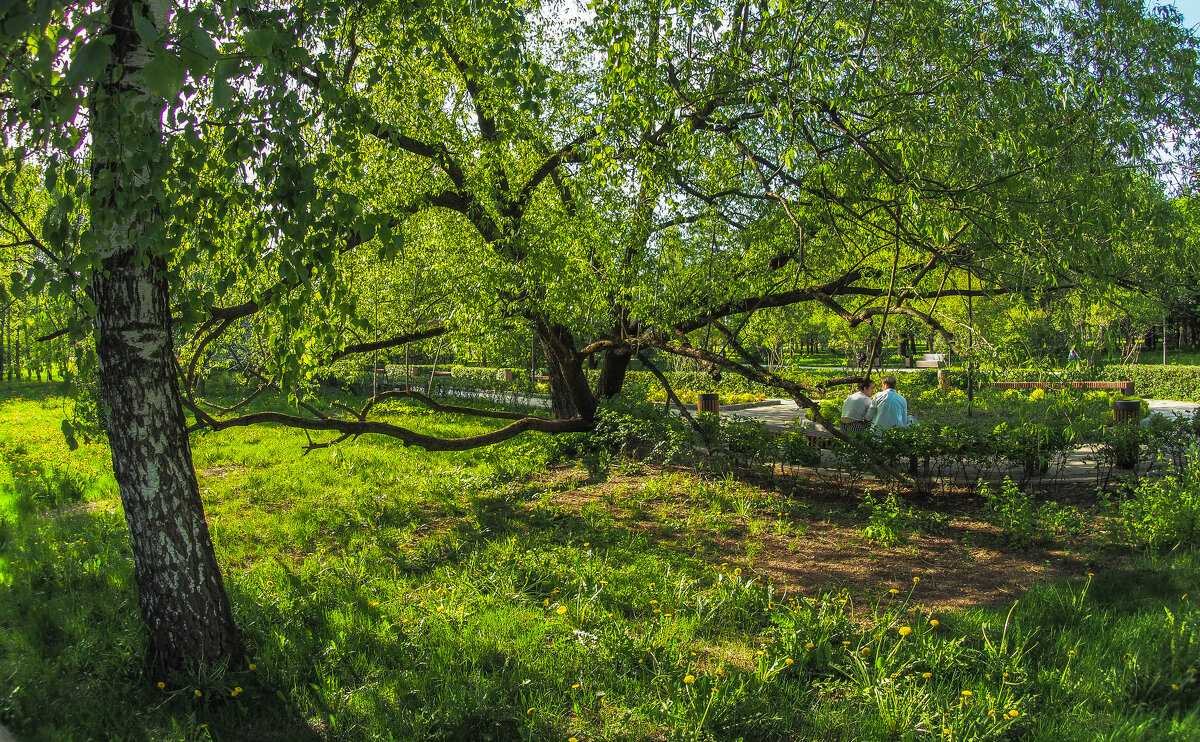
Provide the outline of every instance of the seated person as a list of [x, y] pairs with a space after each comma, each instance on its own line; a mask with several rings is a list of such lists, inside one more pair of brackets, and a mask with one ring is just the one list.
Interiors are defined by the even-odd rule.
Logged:
[[874, 383], [868, 379], [858, 382], [857, 390], [846, 399], [841, 410], [841, 420], [843, 432], [857, 432], [866, 430], [875, 414], [875, 410], [871, 396], [874, 391]]
[[881, 380], [883, 390], [873, 397], [872, 404], [875, 409], [873, 420], [871, 424], [872, 431], [877, 433], [895, 427], [907, 427], [913, 422], [908, 415], [907, 401], [896, 389], [896, 377], [888, 375]]

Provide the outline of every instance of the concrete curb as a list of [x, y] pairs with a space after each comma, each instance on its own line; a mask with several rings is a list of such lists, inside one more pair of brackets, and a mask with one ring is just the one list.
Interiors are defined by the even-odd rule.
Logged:
[[4, 726], [0, 725], [0, 742], [16, 742], [15, 738], [6, 730]]

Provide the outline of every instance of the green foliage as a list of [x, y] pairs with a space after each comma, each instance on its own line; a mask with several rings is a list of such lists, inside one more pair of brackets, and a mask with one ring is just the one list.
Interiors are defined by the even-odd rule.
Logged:
[[1167, 399], [1200, 402], [1200, 366], [1173, 366], [1130, 364], [1129, 365], [1109, 366], [1101, 371], [1100, 376], [1108, 380], [1134, 381], [1137, 392], [1141, 397], [1155, 399]]
[[[0, 674], [10, 682], [0, 701], [0, 718], [21, 740], [104, 737], [186, 740], [225, 737], [267, 739], [471, 738], [487, 728], [499, 738], [615, 740], [652, 737], [896, 739], [949, 728], [954, 739], [1038, 739], [1043, 732], [1073, 742], [1140, 728], [1145, 739], [1195, 738], [1200, 619], [1191, 597], [1200, 592], [1200, 558], [1186, 547], [1132, 560], [1096, 576], [1037, 588], [1016, 605], [934, 614], [913, 607], [925, 600], [925, 582], [906, 583], [877, 597], [824, 590], [794, 596], [703, 551], [701, 519], [735, 534], [768, 514], [785, 524], [806, 506], [728, 478], [702, 479], [682, 471], [596, 485], [594, 507], [564, 507], [557, 477], [540, 478], [553, 442], [536, 438], [486, 451], [433, 455], [366, 438], [298, 457], [305, 436], [275, 427], [194, 438], [200, 481], [233, 603], [254, 652], [252, 669], [165, 675], [148, 664], [124, 519], [110, 478], [94, 481], [78, 502], [51, 509], [7, 510], [13, 461], [30, 470], [105, 471], [108, 451], [101, 444], [65, 451], [57, 427], [61, 404], [16, 392], [0, 402], [6, 451], [25, 448], [0, 466]], [[434, 418], [415, 406], [395, 405], [386, 414], [425, 432], [462, 435], [483, 429], [479, 421]], [[639, 528], [617, 527], [612, 510], [643, 507]], [[649, 539], [646, 530], [678, 523], [689, 523], [666, 540]]]
[[859, 531], [865, 541], [887, 548], [904, 543], [908, 540], [907, 532], [912, 520], [899, 502], [894, 491], [889, 491], [888, 495], [881, 500], [876, 498], [869, 492], [865, 494], [859, 506], [859, 510], [869, 522]]
[[1029, 546], [1040, 534], [1037, 510], [1030, 496], [1021, 490], [1007, 475], [998, 489], [982, 481], [978, 484], [980, 496], [984, 500], [986, 513], [991, 521], [1000, 528], [1007, 539], [1016, 546]]
[[555, 444], [561, 457], [582, 457], [595, 472], [607, 469], [607, 462], [611, 456], [628, 456], [641, 459], [650, 458], [669, 463], [691, 457], [693, 435], [685, 429], [683, 421], [678, 417], [662, 413], [661, 408], [647, 404], [630, 404], [620, 401], [598, 411], [596, 426], [591, 432], [559, 437]]
[[1200, 462], [1193, 457], [1186, 465], [1161, 479], [1143, 480], [1120, 504], [1122, 535], [1132, 543], [1156, 549], [1200, 546]]

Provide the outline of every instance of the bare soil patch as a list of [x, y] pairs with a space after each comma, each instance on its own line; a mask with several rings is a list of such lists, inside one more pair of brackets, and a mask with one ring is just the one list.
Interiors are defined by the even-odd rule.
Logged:
[[[1021, 548], [1010, 545], [999, 528], [979, 518], [979, 505], [962, 492], [914, 505], [936, 517], [934, 528], [907, 531], [905, 542], [887, 548], [867, 541], [861, 533], [868, 520], [854, 509], [863, 492], [804, 480], [772, 480], [769, 488], [757, 488], [762, 504], [787, 502], [789, 513], [759, 511], [731, 515], [721, 528], [696, 528], [693, 521], [697, 511], [711, 506], [695, 498], [687, 485], [704, 481], [696, 472], [678, 472], [679, 483], [670, 494], [644, 498], [638, 495], [654, 490], [646, 484], [665, 473], [661, 470], [620, 474], [599, 482], [579, 470], [565, 467], [552, 470], [540, 484], [550, 485], [545, 496], [554, 506], [573, 513], [597, 503], [615, 520], [615, 527], [642, 533], [662, 548], [688, 550], [715, 564], [765, 578], [788, 593], [812, 596], [845, 588], [859, 601], [888, 598], [890, 588], [905, 594], [912, 588], [912, 602], [933, 611], [1009, 604], [1037, 584], [1085, 574], [1098, 555], [1085, 537]], [[1081, 501], [1083, 493], [1063, 492], [1060, 501]]]

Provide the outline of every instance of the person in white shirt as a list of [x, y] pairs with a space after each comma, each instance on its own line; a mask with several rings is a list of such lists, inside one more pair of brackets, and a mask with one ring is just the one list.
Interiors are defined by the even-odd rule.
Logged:
[[874, 383], [868, 379], [858, 382], [857, 390], [846, 399], [841, 410], [841, 421], [843, 431], [848, 432], [864, 431], [868, 428], [875, 413], [875, 409], [871, 396], [874, 391]]
[[873, 415], [871, 426], [872, 431], [876, 433], [895, 427], [908, 427], [912, 422], [908, 414], [907, 401], [896, 389], [896, 377], [888, 375], [882, 379], [883, 390], [876, 394], [872, 399]]

